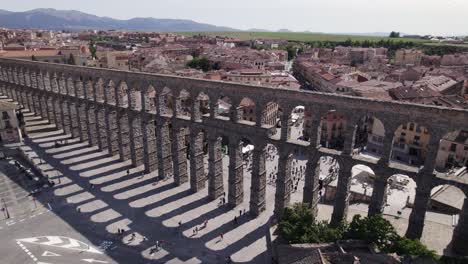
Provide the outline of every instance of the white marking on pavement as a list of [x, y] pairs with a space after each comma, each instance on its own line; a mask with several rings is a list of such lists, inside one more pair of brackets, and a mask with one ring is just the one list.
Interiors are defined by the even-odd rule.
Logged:
[[90, 263], [95, 263], [93, 262], [100, 263], [109, 263], [106, 261], [101, 261], [93, 259], [81, 259], [84, 261]]
[[17, 241], [37, 244], [55, 247], [86, 252], [94, 253], [99, 254], [103, 254], [98, 250], [83, 242], [71, 238], [60, 236], [41, 236], [39, 237], [25, 238], [21, 239], [17, 239]]
[[53, 252], [47, 251], [46, 251], [41, 255], [47, 257], [62, 256], [58, 254]]
[[[26, 254], [28, 254], [31, 259], [35, 262], [39, 261], [38, 260], [23, 244], [19, 241], [17, 241], [17, 243], [23, 250]], [[48, 263], [36, 263], [39, 264], [50, 264]]]

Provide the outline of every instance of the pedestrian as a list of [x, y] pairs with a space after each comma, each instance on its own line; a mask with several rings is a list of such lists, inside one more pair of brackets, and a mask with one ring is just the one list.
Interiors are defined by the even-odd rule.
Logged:
[[180, 222], [178, 224], [180, 228], [182, 225], [182, 221], [178, 221]]
[[198, 226], [196, 226], [195, 229], [195, 233], [198, 234], [199, 228], [198, 230]]
[[221, 233], [220, 236], [220, 240], [223, 240], [223, 233]]
[[121, 233], [121, 231], [119, 227], [117, 230], [117, 234], [120, 235]]
[[244, 216], [246, 213], [246, 209], [244, 207], [243, 212]]
[[225, 204], [225, 200], [226, 201], [224, 197], [222, 198], [223, 200], [223, 204]]
[[127, 176], [129, 176], [130, 172], [130, 170], [128, 168], [127, 170], [126, 173], [127, 171]]
[[239, 210], [239, 217], [242, 216], [242, 210]]
[[238, 221], [237, 220], [237, 216], [234, 216], [234, 222], [237, 226]]
[[130, 240], [134, 240], [136, 235], [134, 234], [136, 233], [132, 233]]
[[79, 207], [77, 207], [77, 212], [80, 213], [81, 213], [81, 208]]
[[158, 241], [157, 240], [155, 245], [156, 251], [159, 251], [159, 245], [160, 247], [159, 242], [160, 241]]

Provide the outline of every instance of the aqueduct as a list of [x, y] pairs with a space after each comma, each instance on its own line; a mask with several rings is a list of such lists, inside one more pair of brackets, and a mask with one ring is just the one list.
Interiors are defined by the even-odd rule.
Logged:
[[[189, 183], [192, 191], [196, 193], [208, 185], [208, 194], [211, 199], [217, 199], [226, 191], [228, 204], [233, 207], [243, 202], [243, 167], [240, 141], [245, 139], [254, 144], [250, 203], [250, 213], [255, 216], [261, 214], [267, 202], [275, 202], [275, 216], [280, 217], [283, 208], [289, 204], [291, 192], [291, 166], [293, 153], [305, 153], [308, 159], [303, 198], [316, 212], [319, 199], [318, 163], [322, 156], [331, 156], [340, 163], [339, 178], [331, 223], [336, 224], [345, 219], [348, 210], [351, 169], [358, 164], [369, 166], [376, 174], [369, 210], [370, 215], [382, 212], [387, 179], [395, 174], [406, 174], [417, 183], [416, 196], [406, 235], [410, 238], [420, 238], [423, 232], [425, 216], [431, 190], [435, 185], [448, 184], [460, 188], [468, 197], [468, 180], [453, 177], [434, 172], [435, 161], [440, 140], [446, 133], [456, 130], [468, 130], [468, 111], [436, 107], [312, 92], [253, 86], [222, 82], [140, 73], [6, 59], [0, 59], [0, 92], [36, 114], [45, 118], [68, 134], [119, 157], [123, 160], [131, 160], [134, 166], [144, 165], [146, 172], [157, 170], [159, 177], [173, 177], [176, 184]], [[406, 166], [391, 161], [393, 133], [403, 123], [414, 122], [429, 129], [430, 139], [424, 165], [418, 168]], [[385, 130], [382, 155], [379, 159], [369, 159], [353, 153], [358, 120], [367, 114], [382, 120]], [[345, 143], [341, 151], [320, 147], [321, 117], [331, 109], [342, 112], [347, 121], [344, 129]], [[291, 111], [298, 105], [303, 105], [313, 116], [309, 142], [290, 139]], [[265, 201], [266, 182], [265, 149], [269, 143], [278, 149], [279, 157], [275, 201]], [[454, 232], [453, 247], [457, 252], [468, 252], [468, 199], [465, 200], [459, 222]], [[277, 103], [282, 110], [280, 134], [271, 137], [273, 126], [262, 123], [266, 114], [265, 107], [271, 102]], [[242, 113], [237, 106], [244, 97], [254, 98], [256, 122], [241, 120]], [[223, 185], [223, 177], [221, 157], [222, 138], [227, 138], [229, 143], [229, 165], [227, 191]], [[228, 97], [232, 103], [228, 117], [218, 116], [218, 101], [219, 97]], [[209, 111], [206, 115], [200, 111], [200, 94], [209, 97]], [[181, 92], [188, 92], [190, 105], [189, 114], [181, 108]], [[208, 142], [208, 173], [204, 174], [204, 142]], [[189, 150], [186, 143], [187, 127], [189, 132]]]

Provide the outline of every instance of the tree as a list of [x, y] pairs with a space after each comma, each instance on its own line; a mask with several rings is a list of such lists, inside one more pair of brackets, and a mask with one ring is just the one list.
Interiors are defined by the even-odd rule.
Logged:
[[345, 236], [352, 239], [356, 239], [363, 240], [367, 242], [376, 245], [380, 249], [386, 251], [391, 247], [393, 243], [398, 237], [397, 233], [389, 221], [383, 218], [382, 215], [375, 215], [367, 217], [362, 218], [361, 215], [355, 215], [349, 227]]
[[291, 208], [286, 208], [279, 224], [279, 230], [281, 237], [290, 243], [314, 243], [333, 242], [342, 239], [345, 227], [341, 226], [337, 228], [332, 228], [325, 222], [316, 222], [313, 216], [312, 211], [306, 204], [298, 203]]
[[390, 252], [394, 252], [401, 256], [422, 257], [426, 257], [434, 259], [437, 259], [436, 251], [430, 250], [418, 240], [414, 240], [403, 237], [399, 237], [395, 242]]
[[67, 64], [73, 65], [77, 65], [75, 63], [75, 59], [73, 54], [71, 52], [70, 55], [67, 61]]
[[213, 68], [207, 58], [203, 57], [204, 58], [195, 58], [188, 62], [186, 65], [188, 67], [201, 70], [205, 72], [209, 71]]
[[398, 32], [392, 31], [389, 36], [391, 38], [399, 38], [400, 37], [400, 33]]
[[97, 59], [96, 53], [97, 51], [97, 47], [96, 49], [95, 43], [93, 39], [92, 38], [89, 44], [89, 48], [91, 55], [91, 56], [93, 59]]

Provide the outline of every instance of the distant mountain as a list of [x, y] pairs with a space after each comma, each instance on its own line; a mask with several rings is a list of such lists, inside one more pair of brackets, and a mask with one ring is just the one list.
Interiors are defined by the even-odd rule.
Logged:
[[294, 32], [288, 29], [280, 29], [276, 32]]
[[101, 17], [73, 10], [39, 9], [36, 9], [24, 12], [12, 12], [4, 10], [0, 10], [0, 27], [19, 29], [28, 29], [37, 28], [53, 30], [67, 30], [74, 31], [90, 29], [107, 30], [111, 29], [122, 30], [159, 31], [171, 31], [175, 32], [188, 31], [237, 31], [236, 29], [200, 23], [191, 20], [173, 19], [139, 18], [135, 18], [127, 20], [120, 20], [107, 17]]

